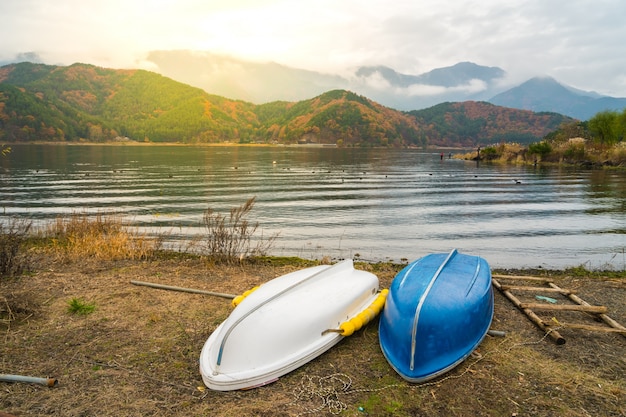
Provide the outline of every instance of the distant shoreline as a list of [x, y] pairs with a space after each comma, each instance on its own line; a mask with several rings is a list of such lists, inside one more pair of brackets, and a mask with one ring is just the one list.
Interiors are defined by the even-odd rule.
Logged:
[[3, 142], [2, 145], [9, 146], [41, 145], [52, 146], [154, 146], [191, 147], [259, 147], [296, 148], [315, 148], [338, 149], [412, 149], [428, 151], [465, 152], [473, 148], [461, 147], [442, 147], [436, 146], [420, 147], [410, 146], [398, 148], [380, 147], [356, 147], [346, 146], [340, 147], [334, 144], [275, 144], [222, 142], [218, 143], [191, 143], [169, 142], [149, 142], [127, 141], [87, 142], [77, 142], [31, 141], [29, 142]]

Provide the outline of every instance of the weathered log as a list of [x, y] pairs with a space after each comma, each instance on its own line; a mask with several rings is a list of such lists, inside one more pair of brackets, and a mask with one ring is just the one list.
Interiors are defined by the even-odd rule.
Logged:
[[619, 333], [626, 334], [626, 329], [621, 329], [610, 327], [598, 326], [588, 325], [576, 323], [569, 323], [559, 322], [559, 325], [564, 328], [580, 329], [585, 330], [600, 332], [611, 333]]
[[609, 310], [604, 306], [580, 305], [560, 305], [540, 303], [521, 303], [521, 308], [534, 309], [547, 310], [570, 311], [578, 311], [594, 313], [605, 313]]

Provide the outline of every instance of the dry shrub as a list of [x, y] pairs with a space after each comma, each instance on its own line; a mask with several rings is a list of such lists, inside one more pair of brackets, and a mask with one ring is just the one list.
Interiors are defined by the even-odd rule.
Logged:
[[163, 237], [151, 237], [140, 233], [135, 229], [126, 225], [121, 217], [112, 215], [107, 216], [101, 214], [91, 217], [84, 213], [57, 218], [53, 223], [49, 224], [44, 232], [45, 236], [52, 240], [52, 248], [66, 260], [76, 260], [88, 258], [100, 260], [119, 260], [123, 259], [138, 260], [151, 258], [162, 245]]
[[32, 294], [23, 292], [17, 293], [9, 292], [4, 295], [0, 294], [0, 325], [9, 328], [14, 321], [22, 321], [26, 320], [35, 314], [37, 310], [37, 303], [34, 299]]
[[509, 143], [505, 144], [501, 144], [497, 147], [497, 151], [500, 156], [499, 159], [502, 162], [524, 162], [526, 156], [527, 150], [522, 145], [515, 143]]
[[28, 253], [24, 250], [24, 245], [31, 227], [32, 223], [27, 220], [11, 218], [6, 224], [0, 221], [0, 277], [5, 276], [14, 276], [19, 275], [28, 267], [29, 261]]
[[622, 142], [617, 145], [613, 147], [609, 153], [608, 159], [613, 161], [614, 165], [626, 165], [626, 142]]
[[230, 263], [242, 260], [251, 256], [263, 256], [271, 247], [277, 235], [271, 236], [267, 239], [260, 238], [253, 248], [252, 243], [252, 238], [258, 227], [258, 223], [250, 223], [246, 218], [254, 206], [255, 198], [254, 196], [238, 207], [231, 208], [228, 218], [210, 208], [205, 211], [203, 220], [207, 233], [205, 241], [205, 246], [208, 257], [216, 261]]

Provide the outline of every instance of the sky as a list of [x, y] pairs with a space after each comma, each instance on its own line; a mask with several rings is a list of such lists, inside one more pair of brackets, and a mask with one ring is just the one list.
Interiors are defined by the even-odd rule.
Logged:
[[146, 56], [152, 50], [180, 50], [203, 51], [259, 62], [274, 62], [291, 67], [333, 74], [344, 75], [363, 65], [383, 65], [405, 74], [417, 75], [464, 61], [505, 69], [511, 80], [520, 82], [534, 76], [550, 76], [569, 86], [616, 97], [626, 97], [626, 1], [620, 0], [316, 0], [1, 0], [0, 5], [0, 64], [28, 60], [57, 65], [67, 65], [80, 62], [111, 68], [151, 68]]

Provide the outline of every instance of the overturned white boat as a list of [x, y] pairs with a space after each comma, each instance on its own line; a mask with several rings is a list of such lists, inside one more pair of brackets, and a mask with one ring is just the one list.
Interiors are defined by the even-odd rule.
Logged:
[[317, 357], [377, 315], [384, 305], [387, 290], [378, 294], [379, 280], [373, 273], [354, 269], [352, 260], [345, 260], [332, 266], [324, 265], [299, 270], [269, 281], [248, 294], [236, 307], [229, 316], [210, 336], [203, 347], [200, 358], [200, 371], [205, 385], [214, 390], [223, 391], [252, 388], [270, 383], [287, 373]]

